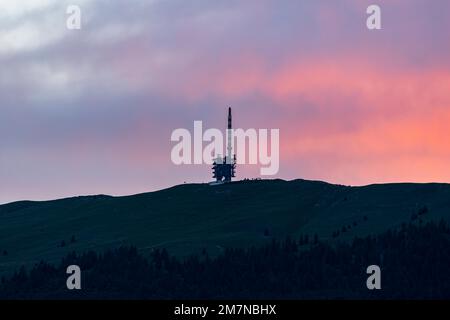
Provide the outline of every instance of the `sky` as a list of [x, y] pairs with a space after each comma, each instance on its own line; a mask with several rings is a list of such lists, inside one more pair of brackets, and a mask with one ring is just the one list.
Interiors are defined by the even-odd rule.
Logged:
[[[91, 194], [125, 195], [156, 190], [183, 183], [212, 181], [209, 165], [174, 165], [169, 157], [174, 144], [170, 139], [172, 131], [178, 128], [193, 130], [193, 120], [202, 120], [206, 128], [225, 128], [227, 107], [233, 107], [234, 126], [241, 128], [276, 128], [280, 130], [280, 171], [270, 178], [319, 180], [348, 185], [396, 182], [450, 182], [450, 2], [446, 0], [151, 0], [144, 1], [95, 0], [0, 0], [0, 204], [23, 199], [40, 200]], [[381, 7], [382, 30], [366, 29], [366, 8], [374, 3]], [[66, 9], [69, 4], [81, 6], [82, 30], [68, 30]], [[244, 165], [237, 168], [237, 179], [260, 177], [259, 165]]]

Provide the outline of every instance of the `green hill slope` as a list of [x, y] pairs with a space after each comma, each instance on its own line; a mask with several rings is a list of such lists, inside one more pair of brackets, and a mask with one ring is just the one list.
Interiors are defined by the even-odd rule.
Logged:
[[[11, 271], [21, 264], [32, 264], [40, 260], [55, 261], [70, 251], [100, 250], [125, 244], [135, 245], [144, 253], [149, 252], [154, 248], [167, 248], [170, 253], [181, 256], [200, 251], [204, 248], [212, 255], [217, 254], [226, 247], [257, 245], [269, 241], [274, 237], [309, 235], [310, 239], [316, 233], [320, 238], [332, 241], [344, 240], [359, 236], [378, 233], [411, 220], [411, 216], [426, 206], [427, 212], [416, 221], [445, 218], [450, 221], [450, 184], [392, 184], [352, 187], [333, 185], [322, 182], [299, 180], [290, 181], [272, 180], [235, 182], [227, 185], [211, 186], [204, 184], [187, 184], [155, 192], [124, 197], [92, 196], [41, 202], [23, 201], [0, 206], [0, 274]], [[343, 227], [347, 230], [335, 238], [331, 235]], [[72, 235], [76, 241], [71, 242]]]

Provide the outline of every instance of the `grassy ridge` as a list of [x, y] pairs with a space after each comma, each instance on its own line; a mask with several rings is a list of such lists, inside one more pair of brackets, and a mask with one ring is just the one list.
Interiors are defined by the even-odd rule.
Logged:
[[[204, 184], [186, 184], [155, 192], [123, 197], [96, 196], [80, 197], [41, 202], [24, 201], [0, 206], [0, 274], [11, 271], [21, 264], [32, 264], [41, 260], [56, 261], [71, 251], [102, 250], [128, 244], [137, 246], [142, 253], [147, 254], [154, 248], [166, 248], [170, 253], [181, 256], [200, 251], [204, 248], [212, 255], [217, 254], [226, 247], [243, 247], [254, 244], [263, 244], [273, 238], [283, 238], [288, 235], [296, 237], [307, 233], [311, 238], [315, 233], [323, 240], [333, 241], [350, 239], [357, 235], [376, 234], [409, 221], [412, 215], [426, 205], [428, 213], [420, 218], [425, 220], [450, 219], [450, 184], [392, 184], [351, 187], [301, 180], [288, 181], [278, 180], [260, 180], [256, 181], [243, 181], [214, 187]], [[331, 234], [345, 226], [347, 230], [335, 239]], [[73, 235], [76, 242], [70, 242]], [[61, 246], [63, 240], [66, 246]]]

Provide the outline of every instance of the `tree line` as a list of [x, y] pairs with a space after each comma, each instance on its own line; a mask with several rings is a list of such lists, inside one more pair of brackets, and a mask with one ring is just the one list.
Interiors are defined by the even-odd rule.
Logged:
[[[450, 299], [450, 227], [445, 221], [420, 224], [411, 222], [376, 236], [356, 238], [350, 243], [331, 244], [312, 240], [311, 245], [305, 246], [304, 239], [287, 238], [281, 241], [273, 239], [264, 246], [244, 248], [229, 248], [216, 257], [210, 257], [207, 251], [181, 259], [170, 255], [165, 249], [156, 249], [146, 256], [134, 247], [122, 247], [101, 253], [90, 251], [79, 254], [74, 252], [64, 257], [57, 266], [43, 261], [29, 269], [22, 267], [9, 277], [1, 279], [0, 298], [5, 299], [203, 299], [415, 299]], [[67, 265], [79, 265], [82, 271], [82, 290], [71, 290], [66, 289]], [[367, 265], [380, 265], [382, 289], [370, 291], [366, 288]]]

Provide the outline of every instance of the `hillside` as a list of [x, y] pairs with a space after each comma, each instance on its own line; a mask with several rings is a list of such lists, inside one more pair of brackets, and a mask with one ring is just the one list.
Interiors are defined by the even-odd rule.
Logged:
[[[104, 249], [126, 244], [136, 245], [143, 254], [149, 253], [154, 248], [166, 248], [170, 253], [181, 256], [200, 251], [204, 248], [212, 255], [217, 254], [226, 247], [242, 247], [262, 244], [274, 238], [317, 234], [322, 240], [337, 241], [370, 234], [376, 234], [411, 220], [412, 215], [422, 212], [418, 220], [436, 220], [443, 218], [450, 221], [450, 184], [391, 184], [351, 187], [329, 184], [322, 182], [299, 180], [290, 181], [276, 180], [259, 180], [255, 181], [243, 181], [214, 187], [204, 184], [186, 184], [155, 192], [123, 197], [97, 196], [80, 197], [40, 202], [23, 201], [0, 206], [0, 274], [11, 271], [21, 264], [32, 264], [40, 260], [55, 261], [71, 251], [81, 252], [90, 249]], [[332, 236], [337, 230], [341, 231], [338, 237]], [[344, 225], [347, 232], [341, 232]]]

